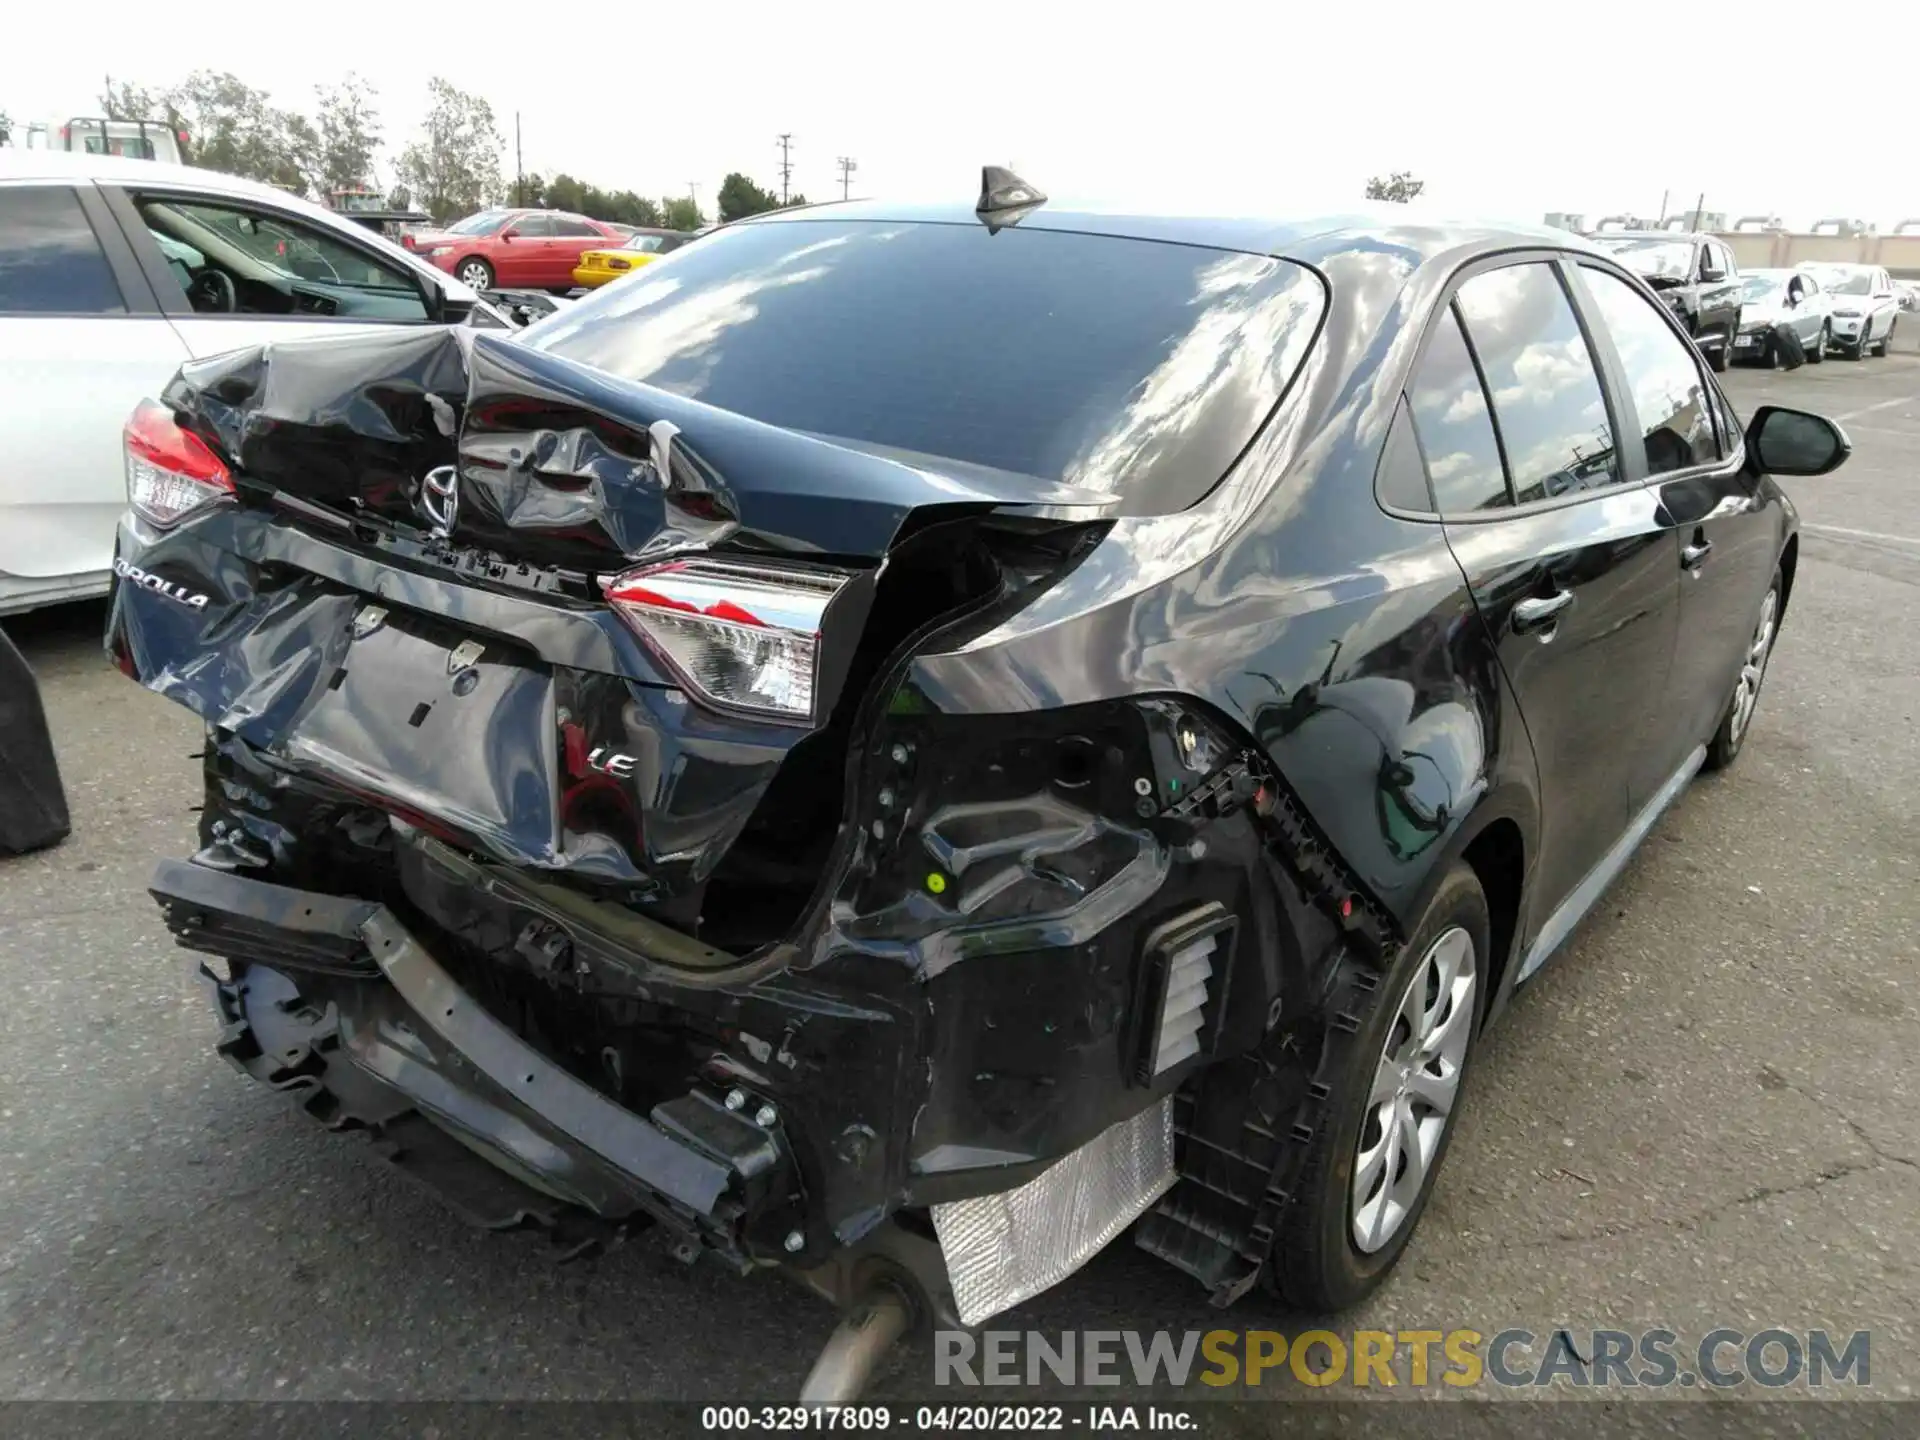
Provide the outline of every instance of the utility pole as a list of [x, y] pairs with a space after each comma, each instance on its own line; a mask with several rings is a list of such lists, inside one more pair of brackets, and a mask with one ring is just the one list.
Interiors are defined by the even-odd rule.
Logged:
[[1697, 198], [1691, 229], [1697, 232], [1700, 228], [1702, 215], [1704, 208], [1704, 191]]
[[525, 204], [524, 187], [524, 174], [521, 138], [521, 112], [515, 111], [515, 145], [516, 167], [515, 205], [520, 206]]
[[782, 183], [781, 199], [782, 207], [788, 203], [791, 168], [790, 156], [791, 132], [784, 132], [777, 136], [777, 141], [782, 153], [780, 170]]
[[849, 199], [850, 177], [857, 168], [857, 162], [850, 157], [840, 156], [837, 161], [842, 183], [843, 200]]
[[1670, 190], [1663, 190], [1663, 193], [1659, 217], [1660, 224], [1664, 229], [1664, 223], [1667, 217], [1669, 204], [1670, 194]]
[[690, 180], [687, 183], [690, 200], [697, 216], [699, 213], [699, 208], [697, 194], [698, 182]]

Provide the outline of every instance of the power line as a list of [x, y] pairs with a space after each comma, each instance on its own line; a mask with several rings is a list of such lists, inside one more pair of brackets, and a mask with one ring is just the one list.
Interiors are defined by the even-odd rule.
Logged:
[[782, 186], [781, 195], [781, 202], [784, 207], [788, 203], [791, 168], [790, 152], [792, 136], [791, 132], [784, 132], [777, 136], [777, 142], [781, 150], [782, 156], [780, 168]]
[[840, 156], [837, 161], [841, 179], [843, 200], [849, 199], [850, 181], [851, 174], [858, 168], [856, 161], [850, 157]]

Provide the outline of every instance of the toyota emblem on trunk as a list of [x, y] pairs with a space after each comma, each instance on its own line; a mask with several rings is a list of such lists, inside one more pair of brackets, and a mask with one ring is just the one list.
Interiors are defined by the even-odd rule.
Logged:
[[459, 506], [458, 473], [456, 467], [449, 465], [434, 468], [423, 475], [419, 500], [420, 509], [431, 524], [432, 534], [438, 538], [449, 538], [456, 520]]

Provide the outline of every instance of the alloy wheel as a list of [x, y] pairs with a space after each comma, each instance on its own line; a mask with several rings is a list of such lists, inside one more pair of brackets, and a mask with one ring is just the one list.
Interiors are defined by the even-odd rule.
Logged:
[[1740, 744], [1753, 714], [1775, 634], [1779, 592], [1770, 588], [1763, 601], [1760, 616], [1749, 650], [1744, 658], [1734, 694], [1729, 735], [1734, 745]]
[[492, 278], [486, 267], [477, 263], [470, 263], [462, 267], [459, 278], [471, 288], [478, 289], [490, 288]]
[[1417, 1204], [1455, 1108], [1475, 1016], [1477, 973], [1474, 945], [1468, 930], [1455, 926], [1436, 938], [1417, 967], [1399, 1001], [1373, 1079], [1355, 1158], [1351, 1213], [1352, 1241], [1361, 1252], [1371, 1254], [1385, 1248], [1404, 1227]]

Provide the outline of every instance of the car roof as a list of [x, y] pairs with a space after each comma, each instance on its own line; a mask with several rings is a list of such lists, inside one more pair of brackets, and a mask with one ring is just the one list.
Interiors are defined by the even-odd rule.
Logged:
[[74, 152], [9, 148], [0, 150], [0, 180], [15, 179], [192, 184], [198, 188], [235, 195], [287, 199], [289, 193], [261, 182], [207, 169], [133, 157], [96, 155]]
[[[1450, 218], [1422, 207], [1385, 203], [1323, 213], [1307, 210], [1261, 214], [1178, 213], [1144, 206], [1051, 200], [1018, 220], [1019, 229], [1076, 233], [1197, 245], [1309, 261], [1364, 243], [1395, 250], [1417, 264], [1467, 247], [1491, 249], [1535, 247], [1581, 251], [1612, 258], [1589, 238], [1571, 231], [1517, 222]], [[904, 203], [866, 200], [826, 203], [766, 212], [733, 223], [744, 225], [847, 219], [861, 222], [982, 224], [970, 203]]]

